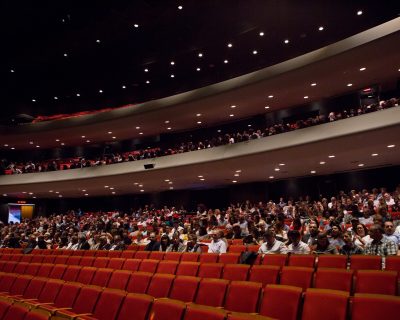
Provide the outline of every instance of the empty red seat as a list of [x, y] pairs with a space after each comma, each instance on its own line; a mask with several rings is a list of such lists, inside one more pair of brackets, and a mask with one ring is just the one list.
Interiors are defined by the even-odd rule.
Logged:
[[259, 315], [244, 313], [229, 313], [227, 319], [228, 320], [274, 320], [274, 319], [267, 317], [266, 317]]
[[85, 266], [92, 267], [94, 262], [96, 258], [93, 256], [94, 257], [84, 256], [81, 259], [80, 264], [83, 268]]
[[[29, 263], [25, 270], [25, 274], [33, 275], [34, 276], [38, 275], [39, 271], [44, 265], [43, 265], [39, 263]], [[52, 266], [51, 271], [54, 267], [54, 265], [50, 265]]]
[[95, 273], [96, 273], [97, 268], [91, 267], [83, 267], [80, 272], [76, 280], [78, 282], [87, 285], [91, 283]]
[[112, 274], [109, 282], [107, 287], [116, 289], [125, 290], [126, 287], [129, 281], [130, 275], [131, 277], [132, 272], [127, 270], [115, 270]]
[[[33, 257], [33, 255], [23, 255], [19, 261], [20, 262], [25, 262], [30, 263]], [[3, 256], [2, 259], [5, 260], [9, 260], [12, 256], [13, 255], [9, 255], [7, 256]], [[4, 258], [8, 257], [7, 258], [7, 259]]]
[[260, 282], [264, 286], [268, 284], [275, 284], [278, 282], [278, 278], [280, 270], [280, 266], [260, 265], [253, 265], [250, 271], [249, 280], [249, 281], [256, 282]]
[[165, 252], [159, 251], [152, 251], [149, 256], [148, 259], [161, 260], [163, 260]]
[[98, 268], [106, 268], [108, 264], [109, 260], [109, 258], [105, 257], [96, 257], [93, 263], [93, 267]]
[[178, 261], [169, 261], [163, 260], [165, 261], [160, 261], [157, 268], [157, 273], [171, 274], [175, 274], [178, 265]]
[[30, 263], [23, 262], [19, 262], [15, 267], [13, 272], [17, 274], [24, 274], [26, 269], [29, 264]]
[[238, 264], [226, 264], [223, 269], [223, 273], [222, 278], [224, 279], [233, 281], [234, 280], [239, 281], [243, 281], [247, 280], [248, 275], [250, 267], [250, 265]]
[[1, 279], [0, 284], [0, 292], [10, 292], [10, 290], [14, 283], [17, 278], [17, 275], [13, 274], [4, 274]]
[[315, 281], [314, 286], [315, 288], [326, 289], [338, 290], [345, 291], [350, 293], [352, 288], [353, 276], [354, 273], [353, 270], [338, 269], [330, 268], [318, 268], [315, 274]]
[[108, 255], [108, 251], [106, 250], [96, 250], [95, 253], [96, 258], [101, 257], [107, 257]]
[[60, 255], [56, 256], [54, 260], [54, 264], [66, 265], [67, 263], [67, 259], [68, 261], [69, 256], [65, 255]]
[[135, 253], [134, 258], [137, 259], [148, 259], [148, 258], [150, 254], [150, 252], [148, 251], [138, 251], [136, 252]]
[[132, 320], [133, 318], [132, 314], [132, 310], [134, 310], [134, 320], [147, 320], [154, 299], [150, 296], [144, 294], [128, 293], [123, 302], [117, 319], [120, 320]]
[[138, 270], [144, 272], [146, 272], [155, 273], [160, 260], [148, 259], [143, 259], [141, 263]]
[[302, 288], [290, 286], [282, 285], [267, 285], [264, 290], [263, 298], [261, 303], [260, 312], [261, 315], [284, 320], [296, 320], [298, 317], [299, 310], [302, 294]]
[[113, 258], [109, 261], [108, 266], [108, 268], [113, 269], [115, 269], [120, 270], [124, 264], [126, 259], [122, 258]]
[[8, 294], [11, 295], [18, 295], [22, 296], [24, 293], [30, 282], [33, 278], [33, 276], [29, 275], [21, 275], [17, 277], [12, 284], [12, 285], [8, 291]]
[[[38, 269], [36, 273], [36, 276], [45, 277], [49, 277], [50, 274], [54, 266], [53, 264], [45, 263], [47, 264], [43, 264], [39, 266], [38, 265]], [[27, 271], [24, 272], [27, 273]], [[28, 270], [28, 267], [27, 268]]]
[[201, 263], [200, 266], [198, 274], [199, 277], [206, 278], [220, 278], [224, 265], [225, 264], [219, 263]]
[[130, 259], [134, 257], [136, 251], [132, 250], [126, 250], [121, 253], [121, 258], [128, 259]]
[[164, 260], [177, 261], [179, 262], [182, 256], [182, 252], [166, 252], [164, 256]]
[[54, 261], [56, 257], [55, 255], [45, 255], [45, 257], [43, 259], [42, 263], [47, 263], [51, 264], [55, 262]]
[[91, 282], [91, 285], [95, 285], [101, 287], [106, 287], [108, 284], [110, 278], [113, 271], [112, 269], [104, 268], [100, 268], [96, 270], [96, 271]]
[[225, 297], [226, 292], [229, 282], [228, 280], [220, 279], [209, 279], [205, 278], [201, 280], [195, 300], [196, 304], [206, 305], [216, 307], [222, 307]]
[[199, 262], [180, 262], [177, 269], [176, 274], [177, 275], [191, 276], [195, 276], [197, 275], [200, 264]]
[[161, 274], [157, 273], [153, 275], [153, 276], [150, 283], [146, 293], [156, 298], [159, 298], [168, 297], [173, 282], [175, 278], [175, 276], [170, 274]]
[[313, 268], [301, 267], [283, 267], [280, 282], [280, 284], [293, 286], [300, 287], [304, 290], [307, 288], [311, 287], [311, 285], [313, 274], [314, 269]]
[[178, 300], [186, 302], [193, 302], [199, 285], [201, 279], [199, 277], [183, 276], [177, 276], [174, 281], [172, 287], [169, 298]]
[[181, 257], [181, 262], [197, 262], [199, 260], [200, 254], [201, 253], [184, 252]]
[[18, 263], [19, 262], [10, 261], [6, 261], [4, 264], [2, 271], [8, 273], [12, 273], [17, 265]]
[[45, 278], [41, 278], [35, 277], [37, 278], [32, 278], [23, 295], [23, 299], [37, 299], [40, 295], [47, 281], [51, 281]]
[[238, 263], [240, 258], [240, 253], [225, 253], [220, 255], [218, 261], [219, 263], [232, 264]]
[[123, 270], [136, 271], [139, 269], [140, 263], [143, 261], [140, 259], [126, 259], [123, 266], [122, 267]]
[[162, 299], [154, 301], [151, 312], [149, 319], [156, 320], [177, 320], [181, 319], [184, 313], [186, 307], [185, 303], [176, 300], [168, 299]]
[[327, 320], [346, 320], [349, 296], [350, 293], [336, 290], [322, 289], [309, 288], [306, 290], [303, 307], [302, 319], [313, 320], [318, 320], [322, 319]]
[[219, 255], [216, 253], [203, 253], [200, 255], [199, 262], [202, 263], [216, 263], [218, 259]]
[[260, 245], [248, 245], [247, 247], [247, 251], [256, 252], [258, 252], [260, 247]]
[[313, 255], [301, 255], [303, 254], [298, 255], [294, 254], [289, 256], [288, 265], [290, 266], [309, 267], [314, 268], [315, 264], [315, 256]]
[[108, 257], [111, 258], [120, 258], [122, 254], [122, 251], [118, 250], [112, 250], [108, 251]]
[[321, 255], [319, 256], [318, 257], [318, 268], [337, 268], [346, 269], [347, 267], [347, 263], [348, 257], [344, 255]]
[[34, 263], [42, 263], [45, 256], [43, 255], [33, 255], [31, 261], [29, 262]]
[[192, 304], [187, 306], [184, 317], [184, 320], [203, 320], [205, 319], [210, 320], [224, 320], [226, 317], [226, 311], [219, 309], [211, 307], [199, 305]]
[[382, 265], [382, 261], [380, 256], [372, 256], [356, 255], [352, 255], [350, 261], [350, 268], [354, 270], [381, 270]]
[[147, 289], [152, 278], [153, 273], [143, 272], [133, 272], [130, 278], [126, 288], [127, 292], [134, 293], [139, 293], [143, 294], [146, 293]]
[[0, 319], [5, 320], [11, 320], [24, 319], [28, 311], [27, 309], [20, 306], [14, 305], [10, 305], [3, 317]]
[[396, 271], [362, 270], [358, 270], [356, 274], [355, 289], [355, 293], [385, 294], [388, 295], [397, 295], [397, 290], [398, 274]]
[[386, 256], [385, 269], [385, 270], [394, 271], [400, 272], [400, 256], [388, 256], [387, 258]]
[[262, 287], [262, 284], [260, 283], [241, 281], [232, 281], [229, 286], [225, 304], [224, 308], [230, 311], [251, 313], [257, 311], [257, 307]]
[[262, 262], [263, 265], [273, 265], [282, 267], [285, 266], [287, 258], [287, 255], [285, 254], [268, 254], [264, 255]]
[[400, 307], [400, 297], [389, 296], [385, 295], [367, 294], [362, 294], [356, 293], [352, 301], [351, 316], [351, 320], [374, 320], [378, 319], [393, 320], [397, 320], [398, 318]]
[[241, 244], [242, 245], [232, 245], [228, 247], [228, 252], [231, 253], [240, 253], [246, 251], [247, 247], [246, 246]]
[[66, 265], [61, 265], [57, 264], [56, 266], [55, 264], [51, 271], [49, 275], [50, 278], [59, 279], [61, 279], [66, 269]]
[[[23, 296], [31, 300], [24, 302], [32, 305], [36, 305], [46, 303], [54, 303], [57, 296], [61, 289], [63, 284], [64, 284], [64, 281], [56, 279], [50, 279], [45, 282], [45, 283], [42, 290], [40, 292], [36, 299], [30, 298], [32, 297], [27, 297], [27, 293], [25, 292]], [[36, 279], [31, 280], [35, 282]], [[28, 291], [29, 287], [29, 285], [27, 289]]]
[[64, 274], [63, 275], [62, 279], [65, 281], [72, 281], [70, 282], [76, 281], [77, 277], [78, 277], [79, 273], [82, 268], [83, 267], [75, 265], [71, 265], [67, 267]]
[[69, 257], [68, 258], [66, 264], [69, 265], [79, 265], [82, 258], [81, 256], [71, 256]]

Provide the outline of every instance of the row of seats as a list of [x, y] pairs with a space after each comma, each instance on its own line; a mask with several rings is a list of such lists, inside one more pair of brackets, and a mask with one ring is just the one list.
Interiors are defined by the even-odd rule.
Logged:
[[[352, 320], [367, 320], [382, 317], [386, 320], [397, 319], [400, 308], [400, 297], [393, 297], [382, 295], [360, 294], [350, 297], [348, 292], [333, 290], [308, 288], [304, 294], [301, 288], [283, 285], [268, 285], [262, 290], [261, 286], [254, 283], [237, 281], [231, 283], [227, 289], [220, 286], [222, 280], [212, 279], [204, 279], [200, 282], [200, 286], [208, 286], [207, 292], [188, 295], [187, 283], [174, 284], [172, 290], [176, 295], [170, 294], [169, 298], [154, 299], [155, 297], [148, 294], [127, 293], [126, 291], [85, 285], [73, 282], [65, 282], [61, 280], [13, 275], [7, 276], [14, 276], [14, 283], [7, 292], [0, 293], [0, 301], [6, 301], [14, 306], [20, 305], [43, 314], [48, 318], [52, 316], [69, 317], [75, 317], [79, 314], [78, 319], [121, 320], [129, 319], [176, 320], [197, 320], [201, 319], [216, 320], [222, 320], [269, 319], [262, 316], [286, 320], [297, 320], [301, 313], [301, 319], [314, 320], [323, 318], [327, 320], [344, 320], [350, 315]], [[216, 299], [216, 295], [209, 297], [211, 292], [216, 293], [219, 297], [226, 296], [225, 301]], [[258, 317], [250, 314], [258, 309]], [[28, 319], [15, 317], [6, 319]], [[225, 309], [218, 309], [222, 304]]]
[[[320, 268], [315, 272], [314, 268], [304, 267], [253, 265], [187, 262], [148, 260], [128, 259], [123, 262], [115, 259], [109, 262], [121, 262], [121, 264], [108, 264], [108, 268], [92, 266], [56, 264], [16, 262], [10, 261], [0, 263], [0, 271], [6, 273], [26, 274], [33, 276], [47, 277], [72, 281], [127, 290], [131, 292], [130, 286], [132, 281], [137, 281], [137, 277], [142, 281], [147, 281], [141, 287], [147, 288], [152, 274], [164, 274], [173, 282], [175, 276], [188, 276], [193, 277], [223, 279], [229, 281], [247, 281], [260, 283], [264, 286], [268, 284], [279, 284], [293, 285], [305, 289], [311, 287], [340, 290], [348, 292], [396, 295], [398, 291], [398, 271], [362, 270], [357, 271], [331, 268]], [[139, 272], [140, 276], [133, 276], [134, 272]], [[147, 291], [131, 291], [138, 293], [144, 293]]]
[[22, 320], [46, 320], [49, 318], [35, 311], [31, 311], [28, 309], [17, 305], [13, 305], [13, 303], [6, 301], [1, 301], [0, 299], [0, 319], [5, 320], [17, 320], [15, 319]]
[[[118, 253], [119, 257], [107, 256], [86, 256], [78, 255], [76, 251], [69, 251], [65, 250], [60, 254], [38, 254], [26, 255], [20, 253], [8, 254], [3, 253], [0, 257], [0, 261], [10, 261], [34, 263], [82, 264], [87, 266], [108, 267], [109, 261], [122, 261], [126, 259], [147, 259], [173, 261], [211, 263], [238, 263], [240, 259], [240, 253], [229, 253], [220, 255], [211, 253], [182, 253], [172, 252], [124, 251], [84, 251], [95, 253]], [[260, 254], [254, 264], [285, 266], [285, 265], [292, 266], [334, 268], [350, 268], [356, 270], [360, 269], [377, 270], [382, 270], [382, 258], [378, 256], [353, 255], [348, 261], [348, 256], [336, 255], [320, 255], [316, 259], [314, 255], [294, 255], [275, 254], [271, 255], [265, 255], [262, 260]], [[385, 257], [385, 270], [397, 271], [400, 272], [400, 256]]]

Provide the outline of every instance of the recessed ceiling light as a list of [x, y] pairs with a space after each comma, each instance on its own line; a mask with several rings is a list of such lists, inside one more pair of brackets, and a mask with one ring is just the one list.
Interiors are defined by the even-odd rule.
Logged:
[[109, 188], [109, 186], [107, 185], [105, 185], [104, 188]]
[[137, 28], [140, 26], [138, 24], [134, 24], [134, 27]]
[[176, 62], [172, 61], [171, 60], [170, 65], [175, 65], [175, 63]]
[[174, 74], [171, 74], [170, 77], [173, 78], [175, 77]]
[[359, 16], [363, 14], [363, 12], [364, 11], [360, 10], [358, 11], [357, 12], [358, 17]]
[[146, 68], [145, 67], [144, 72], [148, 72], [150, 70]]
[[374, 153], [370, 155], [374, 157], [379, 155], [377, 154], [379, 153]]
[[35, 199], [38, 197], [34, 196], [31, 198]]
[[388, 144], [387, 148], [394, 148], [396, 146], [393, 144], [389, 145]]
[[234, 117], [234, 114], [231, 114], [228, 116], [233, 117]]
[[265, 106], [265, 109], [269, 109], [270, 107], [269, 106]]
[[170, 123], [170, 121], [168, 120], [166, 120], [165, 123], [166, 124]]
[[11, 150], [15, 150], [15, 147], [11, 147]]
[[311, 86], [316, 86], [318, 84], [316, 83], [311, 83]]
[[234, 171], [237, 173], [241, 173], [241, 172], [240, 168], [239, 170]]
[[114, 190], [114, 187], [111, 187], [108, 189], [113, 190]]
[[352, 83], [348, 83], [347, 86], [350, 87], [353, 85]]
[[232, 43], [228, 43], [227, 47], [228, 46], [230, 48], [233, 46]]
[[171, 181], [168, 179], [163, 180], [166, 182], [167, 182]]
[[253, 50], [252, 54], [253, 53], [255, 55], [259, 52], [257, 50]]
[[75, 95], [78, 97], [80, 97], [80, 94], [78, 93]]
[[203, 57], [203, 53], [199, 53], [198, 56], [198, 57], [202, 58], [200, 57]]
[[237, 183], [237, 181], [235, 180], [231, 181], [234, 183]]
[[201, 121], [197, 121], [197, 124], [201, 124], [202, 122]]
[[[28, 192], [23, 192], [21, 193], [26, 194]], [[57, 191], [56, 193], [58, 193]]]
[[236, 105], [232, 105], [230, 106], [232, 109], [236, 108]]
[[57, 191], [54, 193], [59, 194], [59, 192]]
[[248, 123], [248, 127], [251, 127], [253, 125], [249, 124]]
[[171, 130], [172, 128], [171, 127], [167, 127], [167, 130]]
[[87, 143], [91, 142], [89, 141], [91, 140], [86, 140]]
[[203, 178], [203, 175], [199, 175], [198, 178]]
[[315, 174], [316, 172], [317, 171], [313, 170], [309, 172], [312, 174]]
[[88, 196], [90, 195], [86, 193], [83, 195]]
[[36, 148], [40, 148], [40, 145], [36, 145]]
[[[229, 62], [226, 58], [224, 61], [224, 64], [227, 64]], [[400, 69], [399, 70], [400, 72]]]
[[357, 165], [360, 167], [363, 167], [364, 165], [365, 164], [361, 163]]
[[168, 184], [173, 184], [173, 182], [171, 181], [169, 181]]
[[318, 29], [319, 31], [323, 31], [324, 29], [323, 25], [322, 27], [321, 25]]
[[85, 136], [83, 135], [80, 137], [85, 138]]
[[115, 194], [117, 193], [113, 191], [110, 193]]
[[274, 176], [269, 176], [269, 179], [274, 179]]
[[180, 4], [178, 7], [179, 10], [182, 10], [183, 8], [182, 4], [181, 6]]
[[239, 177], [241, 175], [237, 173], [233, 175], [236, 177]]
[[64, 53], [63, 56], [66, 57], [69, 55], [66, 53]]
[[113, 136], [112, 139], [116, 139], [116, 136]]
[[60, 195], [58, 195], [59, 198], [60, 196], [60, 198], [64, 196]]
[[199, 117], [203, 114], [197, 113], [199, 114], [196, 114], [197, 117]]
[[53, 190], [49, 190], [50, 193], [53, 193]]
[[169, 189], [172, 190], [175, 188], [171, 186], [170, 185]]
[[96, 43], [100, 43], [101, 42], [98, 38], [96, 41]]
[[264, 32], [259, 32], [259, 36], [264, 36]]
[[66, 144], [62, 142], [61, 145], [64, 146]]
[[36, 102], [36, 99], [32, 99], [32, 102]]
[[304, 99], [308, 99], [310, 97], [308, 96], [304, 96]]
[[124, 85], [122, 85], [122, 89], [126, 89], [126, 86]]
[[365, 67], [361, 67], [359, 70], [361, 71], [365, 71], [367, 69]]
[[268, 98], [270, 98], [270, 99], [274, 97], [273, 95], [269, 95]]
[[141, 188], [140, 192], [144, 192], [146, 190], [142, 189]]
[[288, 44], [289, 42], [288, 38], [287, 40], [286, 38], [284, 41], [285, 44]]
[[4, 144], [4, 147], [8, 147], [9, 145], [8, 144]]
[[201, 181], [205, 181], [205, 179], [204, 178], [200, 178]]
[[143, 132], [140, 132], [139, 135], [143, 135]]
[[54, 100], [58, 100], [58, 97], [56, 96], [54, 96]]
[[86, 189], [82, 189], [82, 192], [86, 192]]
[[335, 155], [329, 155], [328, 158], [335, 158]]
[[112, 132], [110, 131], [108, 131], [108, 134], [112, 134]]
[[275, 168], [274, 170], [276, 171], [280, 171], [280, 168]]
[[[29, 144], [32, 145], [35, 143], [32, 141], [30, 141]], [[56, 142], [58, 140], [57, 138]]]
[[285, 166], [285, 163], [279, 163], [279, 166]]
[[138, 126], [135, 128], [138, 130], [141, 128]]
[[15, 72], [14, 69], [11, 69], [10, 72], [13, 73]]
[[[61, 140], [59, 139], [54, 140], [57, 142], [58, 142]], [[30, 143], [33, 144], [33, 143], [34, 142]]]
[[142, 187], [143, 187], [143, 184], [140, 184], [137, 186]]
[[148, 80], [146, 80], [146, 84], [149, 84], [151, 82]]
[[29, 192], [29, 195], [33, 195], [33, 192]]
[[319, 161], [321, 162], [318, 164], [323, 165], [327, 162], [323, 161]]
[[100, 88], [99, 93], [103, 93], [103, 89], [102, 91]]

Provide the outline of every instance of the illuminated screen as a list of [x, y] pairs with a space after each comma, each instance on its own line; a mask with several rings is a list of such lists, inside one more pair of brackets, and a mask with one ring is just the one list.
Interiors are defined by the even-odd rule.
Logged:
[[9, 209], [8, 222], [19, 223], [21, 222], [21, 206], [17, 205], [9, 205]]

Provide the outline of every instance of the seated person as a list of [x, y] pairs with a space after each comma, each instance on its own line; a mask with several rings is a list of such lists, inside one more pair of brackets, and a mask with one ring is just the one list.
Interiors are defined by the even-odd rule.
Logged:
[[383, 236], [384, 232], [382, 225], [378, 224], [373, 224], [369, 230], [370, 236], [373, 240], [373, 241], [365, 246], [364, 254], [369, 255], [375, 255], [384, 256], [393, 255], [397, 255], [398, 247], [394, 242], [388, 239]]
[[363, 254], [363, 249], [359, 246], [354, 243], [355, 238], [353, 238], [351, 231], [346, 231], [343, 236], [343, 241], [346, 243], [340, 248], [339, 252], [340, 254], [349, 256], [355, 254]]
[[287, 248], [284, 243], [280, 241], [275, 238], [275, 234], [273, 230], [268, 230], [264, 235], [264, 242], [260, 247], [258, 253], [263, 254], [286, 254], [287, 252]]
[[288, 233], [288, 238], [290, 242], [288, 246], [288, 253], [295, 254], [308, 254], [310, 253], [310, 249], [308, 245], [300, 240], [301, 239], [301, 235], [299, 231], [297, 230], [290, 230]]
[[312, 247], [313, 249], [312, 253], [321, 254], [338, 254], [338, 251], [334, 245], [330, 244], [326, 233], [319, 233], [317, 237], [317, 244]]
[[227, 246], [225, 242], [221, 239], [221, 234], [217, 231], [213, 231], [212, 234], [212, 239], [211, 243], [208, 244], [209, 248], [208, 249], [208, 253], [218, 253], [218, 254], [227, 252]]

